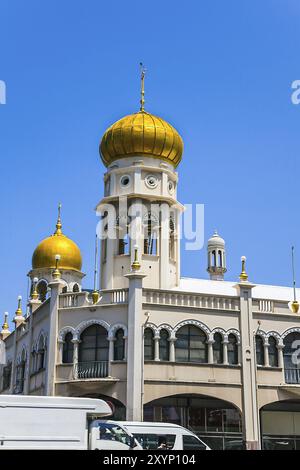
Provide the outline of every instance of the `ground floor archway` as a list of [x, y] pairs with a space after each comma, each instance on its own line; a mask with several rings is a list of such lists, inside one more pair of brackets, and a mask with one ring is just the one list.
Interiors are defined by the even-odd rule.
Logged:
[[113, 414], [108, 418], [110, 419], [118, 421], [122, 421], [126, 420], [126, 408], [124, 404], [120, 401], [112, 397], [101, 394], [91, 393], [89, 394], [81, 395], [82, 398], [94, 398], [101, 399], [108, 403], [112, 410]]
[[300, 400], [298, 399], [274, 402], [264, 406], [260, 412], [262, 447], [265, 450], [300, 450]]
[[149, 421], [168, 422], [181, 425], [197, 434], [206, 443], [213, 449], [243, 449], [242, 422], [240, 411], [234, 405], [229, 402], [205, 395], [191, 394], [169, 396], [157, 399], [144, 405], [144, 421]]

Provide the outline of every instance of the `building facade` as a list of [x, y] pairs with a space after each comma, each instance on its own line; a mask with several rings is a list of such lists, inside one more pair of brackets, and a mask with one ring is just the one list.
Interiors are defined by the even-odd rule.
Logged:
[[104, 175], [104, 196], [96, 208], [101, 218], [99, 257], [96, 250], [95, 283], [92, 289], [84, 289], [81, 254], [77, 245], [64, 235], [59, 211], [55, 232], [39, 244], [34, 252], [30, 271], [31, 291], [27, 311], [23, 316], [20, 298], [14, 320], [14, 330], [10, 331], [6, 316], [1, 333], [6, 348], [6, 362], [0, 369], [0, 393], [6, 394], [52, 395], [103, 398], [111, 404], [116, 419], [174, 422], [189, 428], [203, 438], [213, 449], [246, 448], [300, 448], [300, 369], [297, 359], [297, 340], [300, 346], [300, 328], [299, 307], [292, 289], [287, 287], [256, 285], [248, 280], [244, 257], [240, 274], [233, 283], [223, 279], [227, 270], [225, 241], [216, 233], [207, 241], [208, 279], [182, 278], [180, 274], [180, 217], [183, 207], [177, 199], [178, 174], [176, 170], [183, 154], [183, 143], [179, 134], [168, 122], [144, 111], [143, 88], [140, 112], [121, 118], [105, 132], [100, 145], [100, 155], [107, 169]]

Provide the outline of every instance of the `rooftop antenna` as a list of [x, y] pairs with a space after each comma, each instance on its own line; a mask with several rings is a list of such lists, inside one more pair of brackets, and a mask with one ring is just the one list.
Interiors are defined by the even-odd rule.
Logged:
[[294, 253], [294, 246], [292, 246], [292, 262], [293, 280], [293, 287], [294, 299], [291, 305], [293, 313], [298, 313], [299, 309], [299, 304], [297, 300], [296, 293], [296, 287], [295, 272]]
[[144, 81], [145, 77], [146, 69], [142, 62], [140, 62], [141, 80], [141, 91], [140, 108], [140, 112], [144, 112], [145, 110], [144, 106], [145, 102], [144, 95], [145, 97], [144, 86]]

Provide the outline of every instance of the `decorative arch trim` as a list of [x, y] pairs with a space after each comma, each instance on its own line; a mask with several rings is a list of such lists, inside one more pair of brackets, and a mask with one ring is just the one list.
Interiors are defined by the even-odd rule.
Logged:
[[64, 326], [60, 331], [58, 335], [58, 340], [59, 342], [63, 342], [65, 340], [65, 336], [69, 333], [71, 333], [73, 335], [73, 339], [75, 334], [75, 329], [73, 327], [69, 326]]
[[108, 337], [109, 339], [114, 337], [116, 333], [117, 330], [122, 329], [124, 333], [124, 336], [128, 336], [128, 330], [126, 325], [119, 323], [118, 323], [111, 326], [108, 331]]
[[92, 320], [85, 321], [80, 323], [75, 330], [74, 340], [79, 340], [80, 338], [81, 333], [87, 328], [92, 325], [99, 325], [105, 328], [107, 331], [108, 332], [110, 328], [110, 326], [106, 321], [99, 319], [90, 319]]
[[207, 337], [208, 338], [209, 338], [211, 331], [205, 324], [197, 320], [193, 320], [192, 319], [188, 320], [182, 321], [175, 326], [173, 330], [173, 333], [175, 337], [178, 330], [184, 326], [189, 325], [195, 326], [197, 327], [206, 333]]

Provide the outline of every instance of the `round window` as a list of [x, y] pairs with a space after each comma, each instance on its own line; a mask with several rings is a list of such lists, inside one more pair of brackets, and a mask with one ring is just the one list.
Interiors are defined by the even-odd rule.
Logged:
[[173, 182], [170, 180], [169, 179], [168, 186], [168, 190], [172, 195], [174, 192], [175, 186]]
[[152, 175], [149, 175], [147, 176], [145, 181], [147, 186], [152, 189], [156, 188], [156, 187], [158, 184], [158, 180], [156, 176]]
[[130, 182], [130, 177], [127, 175], [123, 175], [120, 180], [120, 183], [122, 187], [126, 187], [129, 186]]

